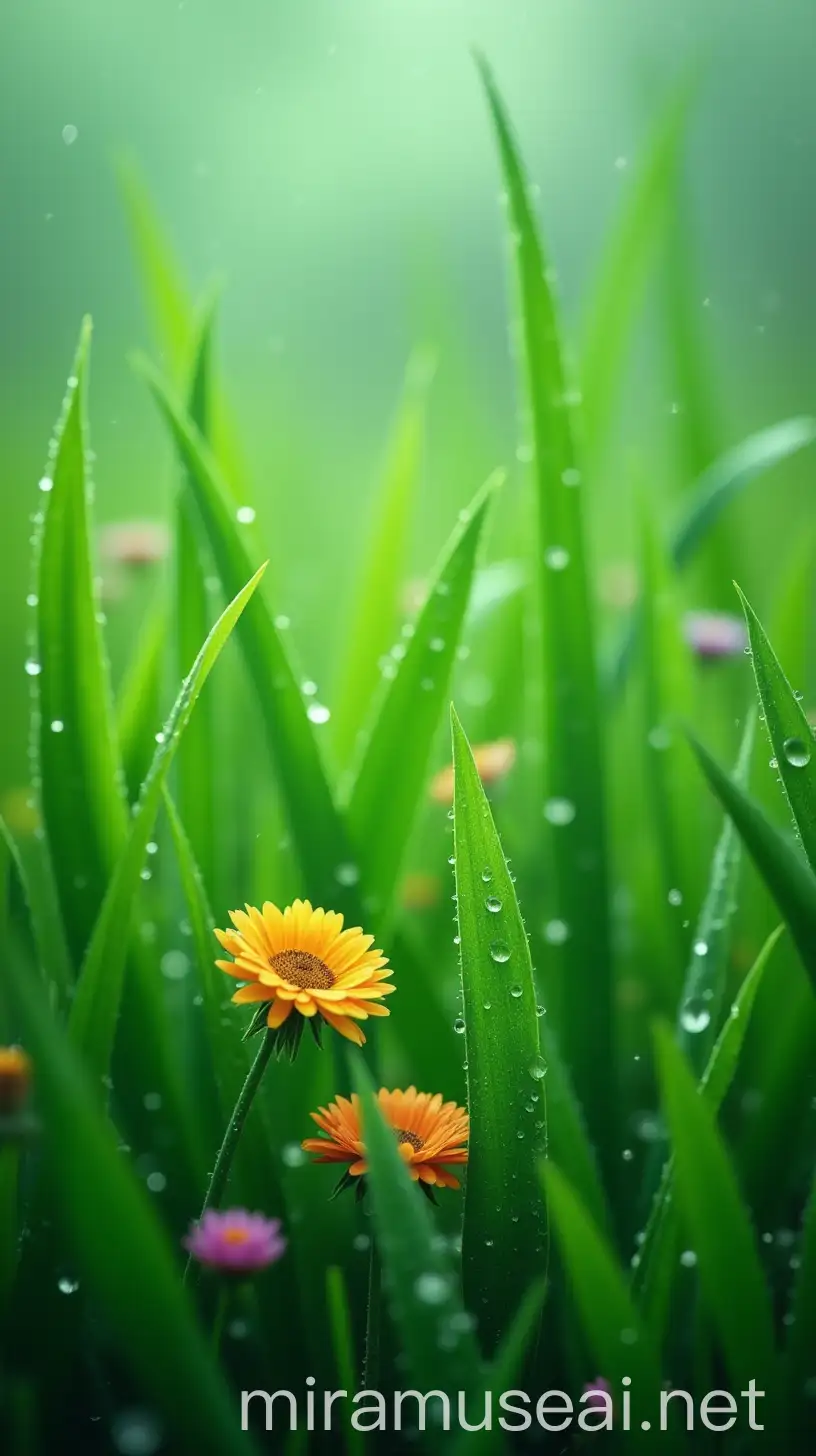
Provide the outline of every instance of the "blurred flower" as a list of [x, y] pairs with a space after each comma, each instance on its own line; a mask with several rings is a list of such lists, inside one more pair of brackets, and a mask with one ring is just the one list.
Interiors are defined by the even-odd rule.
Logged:
[[135, 566], [149, 565], [164, 559], [168, 553], [170, 542], [169, 531], [163, 523], [149, 521], [117, 522], [103, 528], [100, 534], [100, 553], [103, 559], [120, 565]]
[[31, 1079], [31, 1061], [23, 1050], [16, 1046], [0, 1047], [0, 1118], [14, 1116], [23, 1110], [27, 1101]]
[[259, 1271], [280, 1259], [286, 1248], [286, 1241], [280, 1234], [280, 1220], [271, 1220], [258, 1213], [253, 1214], [241, 1209], [219, 1211], [210, 1209], [204, 1212], [200, 1220], [192, 1225], [189, 1234], [181, 1241], [192, 1257], [202, 1264], [228, 1274], [249, 1274]]
[[260, 1030], [265, 1026], [279, 1032], [275, 1050], [296, 1054], [306, 1017], [319, 1044], [323, 1021], [359, 1046], [366, 1041], [358, 1021], [390, 1014], [380, 1000], [397, 988], [385, 981], [390, 972], [386, 958], [373, 945], [373, 936], [364, 935], [360, 927], [343, 930], [343, 915], [313, 907], [309, 901], [296, 900], [283, 911], [268, 901], [261, 911], [247, 904], [246, 911], [229, 912], [234, 929], [216, 930], [216, 937], [234, 961], [216, 961], [219, 968], [232, 977], [247, 982], [232, 998], [235, 1004], [261, 1004], [250, 1031]]
[[[412, 1085], [406, 1091], [381, 1089], [377, 1095], [382, 1114], [397, 1136], [398, 1147], [413, 1180], [418, 1181], [427, 1193], [433, 1186], [456, 1188], [460, 1186], [456, 1177], [444, 1168], [443, 1164], [466, 1164], [469, 1118], [467, 1112], [454, 1102], [443, 1102], [441, 1094], [420, 1093]], [[338, 1096], [335, 1102], [310, 1115], [326, 1136], [304, 1140], [303, 1149], [314, 1154], [319, 1163], [349, 1163], [336, 1191], [341, 1190], [369, 1170], [362, 1136], [359, 1098], [354, 1093], [350, 1099]]]
[[583, 1395], [589, 1398], [584, 1403], [589, 1406], [595, 1405], [604, 1407], [606, 1403], [604, 1397], [611, 1396], [611, 1388], [609, 1382], [603, 1377], [599, 1376], [592, 1382], [586, 1384], [583, 1389]]
[[402, 883], [400, 896], [403, 907], [410, 910], [431, 908], [439, 902], [441, 889], [440, 882], [437, 876], [424, 873], [413, 873], [405, 876]]
[[[516, 745], [512, 739], [506, 738], [489, 743], [474, 746], [472, 751], [477, 770], [483, 784], [490, 785], [506, 776], [513, 767], [516, 757]], [[453, 800], [454, 780], [453, 765], [448, 765], [434, 776], [430, 786], [430, 795], [433, 801], [442, 804], [451, 804]]]
[[0, 814], [10, 830], [16, 835], [24, 836], [32, 834], [40, 827], [40, 815], [31, 789], [19, 787], [8, 790], [0, 800]]
[[699, 658], [706, 660], [716, 660], [741, 654], [747, 645], [747, 631], [743, 620], [727, 613], [713, 612], [687, 612], [683, 619], [683, 634], [686, 641]]

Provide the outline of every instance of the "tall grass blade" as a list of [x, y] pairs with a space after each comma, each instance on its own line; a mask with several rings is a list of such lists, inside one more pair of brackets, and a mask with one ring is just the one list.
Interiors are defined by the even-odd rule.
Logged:
[[[702, 1074], [718, 1031], [720, 1013], [726, 986], [732, 923], [736, 909], [737, 889], [741, 857], [741, 842], [731, 817], [726, 817], [713, 857], [706, 896], [697, 922], [679, 1011], [677, 1033], [678, 1043], [697, 1074]], [[755, 736], [756, 714], [750, 713], [747, 719], [733, 777], [739, 788], [747, 789]]]
[[765, 723], [780, 777], [804, 851], [812, 869], [816, 872], [816, 745], [812, 728], [799, 699], [790, 684], [759, 620], [742, 592], [737, 588], [747, 623], [754, 671]]
[[459, 523], [447, 545], [427, 597], [401, 659], [394, 662], [394, 676], [386, 681], [370, 735], [363, 747], [360, 765], [348, 799], [347, 822], [356, 850], [367, 906], [380, 915], [387, 913], [412, 827], [421, 803], [430, 755], [449, 685], [472, 585], [478, 552], [495, 483], [492, 479], [477, 495], [465, 521]]
[[158, 746], [105, 898], [81, 971], [69, 1021], [72, 1039], [89, 1067], [100, 1079], [107, 1075], [111, 1057], [122, 990], [128, 928], [149, 841], [158, 812], [169, 769], [205, 681], [263, 575], [263, 566], [235, 597], [211, 631], [181, 689]]
[[[343, 868], [355, 862], [350, 839], [335, 803], [312, 727], [282, 635], [260, 595], [243, 618], [239, 635], [264, 722], [295, 847], [312, 898], [324, 905], [338, 907], [355, 917], [359, 915], [359, 891]], [[226, 596], [232, 596], [253, 568], [215, 462], [189, 419], [176, 407], [158, 375], [147, 364], [143, 368], [157, 403], [174, 439], [196, 501]]]
[[95, 596], [90, 536], [86, 395], [91, 324], [84, 322], [61, 419], [41, 487], [45, 508], [38, 563], [37, 656], [28, 663], [35, 687], [37, 747], [41, 779], [41, 804], [58, 896], [70, 951], [77, 965], [84, 953], [107, 886], [108, 877], [124, 838], [126, 815], [118, 750], [114, 734], [109, 679]]
[[720, 1343], [732, 1390], [742, 1390], [753, 1377], [763, 1384], [773, 1380], [775, 1357], [771, 1303], [758, 1252], [756, 1237], [742, 1202], [736, 1177], [710, 1109], [699, 1092], [691, 1072], [666, 1025], [656, 1026], [655, 1041], [663, 1108], [667, 1119], [674, 1155], [676, 1190], [682, 1221], [696, 1256], [704, 1298]]
[[816, 1379], [814, 1373], [814, 1352], [816, 1348], [816, 1182], [815, 1178], [805, 1213], [799, 1250], [799, 1266], [796, 1278], [791, 1312], [792, 1316], [786, 1354], [787, 1399], [786, 1405], [791, 1417], [792, 1435], [799, 1440], [800, 1449], [804, 1450], [813, 1426], [813, 1407], [816, 1396]]
[[466, 1297], [470, 1308], [479, 1311], [483, 1350], [490, 1356], [507, 1330], [531, 1277], [542, 1276], [546, 1269], [547, 1229], [538, 1189], [538, 1163], [546, 1150], [545, 1063], [540, 1044], [535, 990], [528, 942], [513, 884], [468, 741], [453, 710], [452, 733], [455, 790], [454, 823], [457, 904], [471, 1132], [463, 1234], [463, 1256]]
[[[552, 1161], [544, 1168], [543, 1177], [553, 1227], [570, 1291], [574, 1299], [584, 1336], [599, 1371], [612, 1387], [615, 1408], [619, 1407], [623, 1379], [631, 1380], [633, 1392], [640, 1392], [640, 1401], [626, 1443], [634, 1449], [649, 1449], [648, 1438], [641, 1433], [641, 1418], [650, 1418], [655, 1425], [655, 1409], [643, 1406], [644, 1399], [656, 1402], [661, 1387], [660, 1370], [651, 1341], [636, 1309], [614, 1253], [558, 1167]], [[665, 1436], [666, 1450], [673, 1449], [670, 1435]]]
[[434, 372], [434, 360], [426, 353], [418, 353], [409, 360], [402, 398], [391, 437], [379, 491], [373, 507], [366, 548], [359, 567], [350, 620], [344, 639], [348, 643], [337, 685], [337, 704], [334, 715], [333, 742], [339, 762], [344, 765], [352, 759], [357, 737], [381, 677], [379, 662], [389, 652], [399, 620], [412, 518], [418, 490], [424, 449], [427, 396]]
[[[611, 1151], [616, 1110], [605, 806], [593, 616], [585, 559], [582, 492], [574, 415], [575, 396], [564, 368], [557, 311], [529, 198], [529, 188], [502, 99], [485, 63], [480, 66], [494, 125], [508, 197], [517, 279], [527, 402], [533, 452], [532, 472], [537, 496], [545, 720], [546, 797], [555, 840], [556, 913], [571, 931], [562, 952], [564, 1045], [590, 1128], [603, 1150]], [[587, 1001], [592, 1002], [593, 1015], [586, 1016]]]
[[44, 1150], [56, 1199], [56, 1210], [72, 1244], [79, 1279], [98, 1303], [119, 1348], [133, 1374], [183, 1448], [220, 1456], [247, 1452], [246, 1439], [240, 1433], [232, 1401], [219, 1372], [213, 1364], [181, 1286], [178, 1269], [148, 1198], [120, 1153], [115, 1135], [97, 1105], [75, 1052], [57, 1028], [38, 989], [13, 961], [8, 969], [24, 1041], [35, 1062], [39, 1102], [43, 1118]]
[[149, 769], [155, 746], [155, 724], [161, 721], [162, 692], [168, 629], [166, 604], [163, 599], [155, 605], [142, 629], [119, 691], [116, 705], [118, 733], [129, 802], [135, 802]]
[[393, 1132], [383, 1119], [366, 1066], [358, 1053], [349, 1053], [354, 1088], [360, 1099], [374, 1224], [388, 1289], [392, 1313], [413, 1380], [420, 1391], [442, 1390], [454, 1396], [456, 1391], [477, 1390], [480, 1381], [481, 1363], [471, 1323], [464, 1316], [454, 1270], [434, 1227], [429, 1205], [412, 1180], [397, 1147]]
[[[752, 435], [722, 455], [707, 468], [688, 495], [668, 542], [670, 558], [679, 570], [689, 564], [730, 503], [758, 476], [812, 444], [816, 439], [816, 419], [806, 416], [792, 418]], [[630, 668], [640, 624], [640, 610], [636, 607], [615, 648], [605, 662], [603, 676], [605, 691], [614, 694], [622, 688]]]
[[589, 313], [581, 365], [587, 438], [590, 454], [596, 458], [603, 449], [618, 397], [634, 323], [642, 305], [649, 277], [664, 241], [676, 187], [694, 88], [686, 80], [671, 96], [655, 125], [644, 160], [637, 170], [615, 224], [608, 237]]
[[157, 212], [142, 173], [132, 158], [120, 158], [117, 165], [117, 174], [137, 263], [155, 335], [166, 355], [169, 372], [178, 380], [187, 368], [190, 347], [195, 331], [195, 309], [181, 266]]
[[[668, 1155], [636, 1260], [632, 1286], [640, 1308], [647, 1318], [654, 1338], [660, 1348], [665, 1333], [671, 1293], [676, 1274], [680, 1234], [680, 1223], [674, 1186], [675, 1176], [674, 1160]], [[700, 1082], [700, 1092], [713, 1117], [718, 1114], [736, 1072], [755, 1002], [766, 966], [782, 932], [780, 926], [768, 938], [743, 982], [728, 1018], [712, 1050]]]
[[[359, 1386], [359, 1368], [355, 1353], [349, 1301], [343, 1272], [339, 1267], [333, 1266], [326, 1271], [326, 1298], [329, 1324], [339, 1385], [351, 1395]], [[365, 1442], [363, 1433], [356, 1430], [348, 1421], [345, 1431], [345, 1449], [349, 1456], [364, 1456]]]
[[692, 737], [690, 741], [700, 766], [712, 790], [735, 826], [790, 931], [804, 966], [816, 986], [816, 878], [793, 845], [769, 820], [760, 805], [724, 772], [703, 746]]

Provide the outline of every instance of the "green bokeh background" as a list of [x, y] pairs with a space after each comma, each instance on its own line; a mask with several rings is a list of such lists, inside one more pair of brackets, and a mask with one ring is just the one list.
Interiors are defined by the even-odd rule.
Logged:
[[[408, 354], [427, 341], [439, 351], [424, 491], [414, 547], [416, 569], [428, 569], [452, 516], [492, 466], [514, 463], [518, 434], [506, 320], [506, 290], [496, 160], [469, 46], [488, 53], [516, 119], [561, 284], [567, 324], [577, 345], [605, 236], [667, 94], [689, 65], [703, 68], [686, 148], [687, 214], [723, 446], [779, 418], [812, 409], [816, 320], [813, 283], [816, 29], [812, 0], [440, 0], [236, 0], [227, 7], [216, 0], [6, 0], [0, 20], [4, 81], [0, 90], [3, 318], [0, 346], [0, 466], [6, 560], [0, 579], [0, 671], [4, 685], [0, 749], [0, 787], [25, 780], [25, 606], [30, 512], [81, 316], [96, 320], [91, 413], [96, 462], [98, 521], [163, 515], [172, 477], [167, 442], [128, 355], [151, 342], [113, 165], [122, 154], [138, 161], [197, 293], [216, 275], [224, 281], [219, 343], [252, 493], [305, 666], [331, 703], [331, 671], [364, 521]], [[626, 559], [633, 480], [667, 492], [678, 487], [676, 398], [663, 359], [658, 272], [622, 389], [615, 442], [593, 487], [591, 524], [601, 562]], [[732, 510], [727, 529], [745, 586], [761, 611], [780, 578], [797, 522], [808, 518], [810, 464], [803, 458]], [[111, 608], [115, 668], [145, 588]], [[771, 569], [773, 543], [788, 543]]]

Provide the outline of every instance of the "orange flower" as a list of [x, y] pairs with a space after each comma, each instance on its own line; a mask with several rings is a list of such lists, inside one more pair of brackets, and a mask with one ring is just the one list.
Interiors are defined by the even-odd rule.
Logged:
[[[514, 765], [516, 757], [516, 747], [513, 739], [505, 738], [486, 744], [474, 746], [473, 751], [474, 761], [482, 783], [489, 785], [505, 777]], [[430, 796], [437, 803], [450, 805], [453, 801], [454, 783], [453, 765], [448, 765], [434, 776], [430, 786]]]
[[0, 1116], [10, 1116], [21, 1112], [27, 1101], [31, 1077], [31, 1063], [25, 1052], [17, 1046], [0, 1047]]
[[[419, 1092], [411, 1085], [406, 1091], [379, 1089], [378, 1100], [383, 1116], [396, 1135], [400, 1153], [407, 1165], [411, 1178], [428, 1189], [434, 1186], [459, 1188], [459, 1180], [442, 1165], [462, 1165], [468, 1161], [469, 1116], [466, 1111], [453, 1102], [443, 1102], [442, 1095]], [[350, 1099], [338, 1096], [335, 1102], [311, 1115], [325, 1136], [304, 1140], [303, 1150], [316, 1154], [316, 1161], [326, 1163], [345, 1163], [349, 1165], [339, 1187], [369, 1171], [362, 1136], [359, 1098], [353, 1093]]]
[[278, 1051], [286, 1047], [295, 1055], [305, 1019], [309, 1021], [318, 1044], [323, 1021], [357, 1045], [366, 1041], [358, 1021], [390, 1014], [380, 1000], [397, 988], [385, 981], [390, 973], [386, 957], [372, 947], [373, 939], [359, 928], [343, 929], [343, 915], [312, 907], [309, 901], [296, 900], [282, 911], [267, 901], [260, 910], [247, 904], [246, 911], [229, 912], [234, 928], [215, 932], [221, 946], [235, 959], [215, 962], [225, 973], [246, 983], [232, 997], [234, 1004], [262, 1004], [250, 1030], [279, 1029]]

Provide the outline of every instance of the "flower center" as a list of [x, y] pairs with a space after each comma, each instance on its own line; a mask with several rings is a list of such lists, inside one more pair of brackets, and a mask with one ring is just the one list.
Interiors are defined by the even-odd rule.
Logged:
[[327, 989], [334, 985], [335, 979], [332, 973], [322, 960], [308, 952], [297, 950], [285, 950], [270, 957], [270, 964], [281, 977], [290, 983], [302, 989], [310, 989], [314, 988]]
[[238, 1227], [231, 1227], [224, 1230], [222, 1236], [225, 1243], [232, 1245], [240, 1245], [246, 1243], [248, 1239], [248, 1233], [245, 1229]]
[[419, 1152], [424, 1145], [424, 1140], [417, 1135], [416, 1133], [397, 1129], [397, 1140], [398, 1144], [408, 1143], [415, 1152]]

